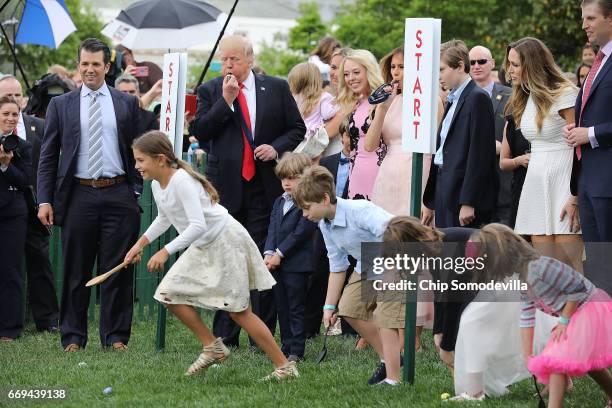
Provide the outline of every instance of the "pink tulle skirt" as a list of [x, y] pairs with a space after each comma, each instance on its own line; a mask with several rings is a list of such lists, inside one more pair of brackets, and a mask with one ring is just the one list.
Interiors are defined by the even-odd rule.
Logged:
[[529, 371], [534, 374], [541, 383], [548, 384], [550, 375], [556, 373], [562, 373], [575, 377], [582, 376], [591, 371], [612, 367], [612, 300], [608, 294], [600, 289], [596, 289], [591, 296], [573, 315], [567, 328], [565, 338], [558, 341], [551, 338], [544, 349], [542, 353], [529, 360], [528, 367]]

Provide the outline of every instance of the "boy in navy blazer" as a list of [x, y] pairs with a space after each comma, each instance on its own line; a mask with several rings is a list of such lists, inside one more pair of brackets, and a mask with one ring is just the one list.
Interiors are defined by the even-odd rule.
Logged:
[[309, 157], [304, 154], [286, 153], [276, 166], [275, 173], [281, 181], [284, 193], [276, 199], [271, 213], [269, 228], [264, 253], [266, 265], [271, 272], [277, 283], [273, 288], [281, 334], [282, 351], [292, 361], [302, 360], [304, 355], [305, 343], [304, 317], [308, 279], [313, 269], [312, 258], [312, 238], [317, 225], [303, 217], [301, 210], [293, 204], [291, 193], [292, 189], [297, 183], [303, 171], [312, 164]]

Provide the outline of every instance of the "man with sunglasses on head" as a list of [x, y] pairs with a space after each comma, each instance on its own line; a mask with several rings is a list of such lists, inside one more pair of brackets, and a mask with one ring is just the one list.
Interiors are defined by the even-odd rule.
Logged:
[[[499, 165], [499, 156], [505, 123], [505, 119], [503, 114], [505, 106], [512, 92], [511, 88], [502, 85], [494, 82], [491, 76], [491, 73], [495, 66], [495, 62], [489, 49], [483, 46], [478, 45], [469, 50], [470, 71], [470, 75], [477, 85], [488, 93], [492, 102], [495, 119], [495, 131], [497, 162]], [[510, 225], [511, 207], [512, 198], [511, 191], [512, 172], [502, 172], [498, 164], [497, 169], [499, 177], [499, 188], [496, 207], [494, 210], [492, 221]]]

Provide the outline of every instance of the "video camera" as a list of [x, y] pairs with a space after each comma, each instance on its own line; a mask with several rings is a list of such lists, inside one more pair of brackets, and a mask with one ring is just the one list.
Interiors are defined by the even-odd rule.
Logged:
[[64, 94], [70, 91], [70, 89], [66, 83], [56, 74], [45, 74], [35, 82], [33, 87], [28, 90], [29, 100], [24, 112], [41, 118], [45, 117], [47, 108], [51, 99], [56, 96]]

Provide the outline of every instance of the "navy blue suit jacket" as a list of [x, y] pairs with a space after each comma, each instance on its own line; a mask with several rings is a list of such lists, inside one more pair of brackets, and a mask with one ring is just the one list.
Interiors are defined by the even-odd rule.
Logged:
[[30, 181], [32, 164], [31, 158], [32, 152], [32, 145], [27, 141], [19, 139], [19, 145], [6, 171], [0, 173], [0, 213], [3, 217], [28, 213], [23, 193], [16, 193], [13, 188], [23, 191], [27, 189]]
[[[442, 201], [446, 203], [450, 210], [458, 212], [461, 205], [469, 205], [475, 208], [477, 216], [479, 211], [491, 211], [495, 208], [497, 199], [498, 183], [495, 147], [495, 129], [494, 114], [491, 100], [487, 92], [483, 90], [472, 80], [468, 84], [461, 94], [456, 107], [443, 149], [444, 162], [442, 171], [449, 174], [444, 180]], [[431, 209], [435, 209], [435, 196], [438, 166], [432, 164], [423, 197], [424, 204]], [[438, 130], [437, 144], [438, 148], [441, 141], [440, 135], [441, 125]], [[444, 115], [445, 117], [450, 107], [447, 103]]]
[[[45, 128], [40, 155], [37, 190], [39, 203], [49, 203], [53, 205], [54, 217], [55, 224], [62, 226], [63, 219], [70, 201], [77, 161], [77, 154], [81, 137], [80, 132], [80, 88], [66, 94], [52, 98], [48, 107], [45, 120]], [[109, 87], [114, 106], [117, 126], [119, 149], [124, 170], [129, 184], [133, 191], [138, 193], [142, 192], [142, 178], [134, 167], [135, 163], [131, 148], [132, 142], [138, 135], [140, 117], [138, 100], [135, 96], [123, 93]], [[134, 195], [135, 201], [138, 196]]]
[[573, 195], [584, 193], [593, 197], [612, 197], [612, 111], [611, 107], [612, 97], [612, 56], [601, 68], [591, 87], [585, 106], [581, 115], [580, 111], [582, 104], [583, 88], [578, 95], [575, 107], [575, 123], [580, 127], [589, 127], [594, 126], [595, 134], [599, 147], [594, 149], [588, 143], [581, 146], [582, 159], [578, 162], [576, 154], [574, 154], [574, 164], [572, 173], [571, 190]]
[[[242, 163], [244, 142], [241, 129], [240, 108], [235, 100], [233, 112], [222, 96], [223, 77], [219, 77], [202, 84], [197, 91], [198, 101], [196, 117], [190, 126], [190, 133], [196, 136], [201, 143], [209, 146], [205, 174], [219, 192], [221, 205], [227, 208], [230, 213], [235, 214], [240, 210], [242, 203]], [[254, 145], [268, 144], [275, 148], [280, 158], [284, 152], [291, 151], [303, 140], [305, 133], [305, 125], [286, 81], [274, 77], [255, 74], [256, 106], [256, 115], [254, 137]], [[274, 173], [275, 160], [264, 162], [256, 159], [256, 173], [260, 176], [270, 207], [283, 191], [280, 182]]]
[[314, 231], [317, 229], [317, 224], [310, 221], [302, 215], [302, 210], [294, 205], [283, 217], [283, 206], [286, 200], [281, 196], [276, 199], [270, 217], [270, 222], [264, 251], [274, 251], [278, 248], [284, 256], [281, 262], [280, 269], [285, 272], [296, 273], [307, 273], [312, 272], [313, 268], [313, 261], [312, 263], [313, 251], [312, 239]]

